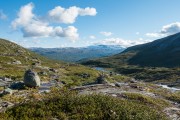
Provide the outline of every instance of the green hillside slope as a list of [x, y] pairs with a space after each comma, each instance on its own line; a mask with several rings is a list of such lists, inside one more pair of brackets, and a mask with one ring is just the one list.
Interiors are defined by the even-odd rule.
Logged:
[[149, 81], [154, 81], [160, 83], [165, 83], [171, 85], [175, 85], [179, 86], [180, 84], [178, 80], [180, 77], [179, 73], [180, 71], [179, 67], [180, 65], [180, 33], [178, 33], [173, 35], [148, 43], [127, 48], [126, 50], [119, 54], [113, 56], [101, 58], [102, 59], [96, 59], [88, 61], [83, 62], [82, 64], [85, 65], [90, 65], [109, 68], [113, 68], [116, 72], [123, 74], [125, 74], [140, 80]]
[[[39, 73], [43, 73], [46, 75], [40, 75], [42, 81], [46, 81], [54, 79], [53, 76], [56, 76], [56, 79], [72, 84], [82, 84], [82, 82], [87, 82], [96, 80], [96, 77], [98, 77], [98, 71], [94, 70], [90, 68], [79, 65], [74, 64], [70, 64], [58, 61], [52, 60], [50, 60], [46, 58], [36, 54], [14, 43], [7, 40], [1, 39], [0, 40], [0, 77], [7, 77], [17, 81], [22, 81], [23, 79], [24, 72], [28, 69], [32, 68], [33, 69]], [[80, 74], [90, 74], [90, 77], [86, 78], [81, 77]]]

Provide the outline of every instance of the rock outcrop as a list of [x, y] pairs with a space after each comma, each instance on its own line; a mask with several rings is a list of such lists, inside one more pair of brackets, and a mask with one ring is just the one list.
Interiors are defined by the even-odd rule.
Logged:
[[24, 75], [24, 84], [29, 87], [39, 87], [40, 85], [40, 79], [37, 73], [36, 72], [29, 69], [29, 70], [26, 71]]

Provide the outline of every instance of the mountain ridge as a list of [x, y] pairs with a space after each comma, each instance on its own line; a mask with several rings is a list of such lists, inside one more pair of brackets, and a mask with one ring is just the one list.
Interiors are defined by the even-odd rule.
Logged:
[[122, 52], [124, 53], [136, 51], [137, 53], [127, 61], [129, 64], [134, 65], [146, 66], [157, 67], [176, 67], [180, 66], [180, 57], [177, 56], [180, 56], [180, 33], [176, 33], [178, 34], [171, 35], [161, 39], [156, 40], [152, 42], [141, 45], [136, 46], [128, 48], [124, 51]]
[[[159, 39], [148, 43], [137, 45], [130, 47], [121, 52], [121, 53], [113, 55], [108, 57], [100, 58], [99, 60], [100, 60], [104, 61], [102, 62], [113, 63], [109, 61], [111, 61], [115, 62], [117, 64], [121, 65], [126, 64], [131, 65], [135, 65], [147, 67], [179, 67], [180, 65], [180, 33], [176, 33], [176, 34], [168, 36], [164, 38]], [[98, 62], [98, 58], [97, 60]]]
[[52, 59], [58, 60], [62, 60], [68, 62], [77, 62], [86, 59], [86, 60], [91, 59], [102, 57], [113, 55], [121, 52], [125, 49], [120, 46], [108, 45], [92, 45], [94, 46], [80, 47], [76, 47], [78, 48], [73, 47], [57, 48], [30, 48], [30, 50], [44, 56], [48, 57]]

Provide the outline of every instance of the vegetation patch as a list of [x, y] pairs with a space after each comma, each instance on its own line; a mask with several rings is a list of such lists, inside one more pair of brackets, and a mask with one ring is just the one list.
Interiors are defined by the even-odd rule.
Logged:
[[123, 100], [109, 96], [102, 95], [98, 94], [88, 95], [78, 95], [74, 92], [66, 90], [59, 90], [55, 89], [49, 94], [45, 95], [43, 100], [41, 101], [33, 101], [26, 103], [21, 104], [9, 109], [4, 113], [0, 113], [0, 118], [2, 118], [5, 120], [11, 120], [9, 119], [18, 120], [31, 120], [50, 119], [55, 118], [64, 120], [69, 119], [76, 119], [80, 120], [85, 119], [83, 120], [89, 119], [100, 120], [104, 119], [113, 120], [121, 120], [119, 119], [128, 120], [165, 120], [167, 119], [165, 115], [160, 111], [153, 109], [147, 105], [132, 101]]
[[124, 97], [129, 100], [138, 102], [145, 105], [148, 105], [155, 108], [156, 109], [162, 109], [171, 105], [170, 104], [169, 102], [164, 100], [165, 99], [155, 98], [154, 98], [147, 96], [137, 93], [123, 93]]

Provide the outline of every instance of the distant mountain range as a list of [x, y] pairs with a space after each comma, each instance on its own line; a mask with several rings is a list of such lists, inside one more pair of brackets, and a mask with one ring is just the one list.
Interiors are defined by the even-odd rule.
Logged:
[[47, 57], [52, 59], [65, 61], [68, 62], [75, 62], [87, 60], [97, 58], [108, 56], [109, 56], [120, 53], [121, 52], [125, 49], [124, 48], [120, 46], [116, 45], [92, 45], [94, 46], [82, 47], [76, 48], [72, 47], [60, 48], [30, 48], [30, 50], [39, 54]]

